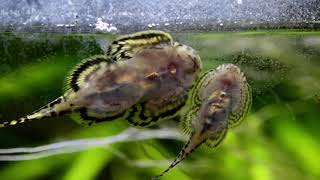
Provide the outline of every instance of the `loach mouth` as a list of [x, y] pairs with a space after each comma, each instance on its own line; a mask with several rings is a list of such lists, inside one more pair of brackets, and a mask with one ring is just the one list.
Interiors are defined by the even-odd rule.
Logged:
[[219, 130], [219, 127], [226, 122], [228, 117], [228, 113], [227, 110], [220, 105], [216, 106], [214, 106], [214, 109], [212, 113], [209, 113], [211, 114], [207, 116], [205, 121], [200, 132], [201, 137], [203, 134], [208, 133], [210, 134], [214, 133]]
[[212, 123], [209, 123], [205, 122], [201, 131], [200, 132], [200, 136], [201, 136], [210, 129], [212, 125], [210, 124]]

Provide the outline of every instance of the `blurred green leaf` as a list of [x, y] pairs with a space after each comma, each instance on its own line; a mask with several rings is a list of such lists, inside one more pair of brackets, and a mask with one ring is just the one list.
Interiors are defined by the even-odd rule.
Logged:
[[99, 148], [100, 149], [93, 149], [80, 153], [76, 159], [74, 161], [71, 167], [67, 172], [62, 179], [65, 180], [79, 180], [79, 179], [83, 180], [87, 180], [96, 179], [98, 174], [102, 171], [103, 167], [106, 166], [113, 156], [108, 150]]

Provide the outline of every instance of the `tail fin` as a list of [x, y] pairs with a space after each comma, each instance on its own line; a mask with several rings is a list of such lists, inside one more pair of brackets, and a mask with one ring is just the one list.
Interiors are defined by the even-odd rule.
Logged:
[[52, 117], [60, 116], [66, 113], [70, 112], [70, 107], [69, 103], [67, 103], [65, 96], [60, 96], [60, 97], [56, 99], [50, 103], [36, 111], [31, 114], [24, 117], [22, 117], [16, 120], [7, 121], [0, 124], [0, 128], [4, 127], [13, 126], [22, 123], [31, 121], [36, 120], [46, 119]]
[[182, 149], [176, 158], [167, 169], [162, 172], [162, 173], [158, 175], [153, 177], [152, 180], [157, 180], [171, 169], [174, 167], [186, 158], [197, 148], [203, 143], [206, 141], [200, 141], [200, 142], [195, 139], [194, 135], [191, 135], [190, 139], [189, 140]]

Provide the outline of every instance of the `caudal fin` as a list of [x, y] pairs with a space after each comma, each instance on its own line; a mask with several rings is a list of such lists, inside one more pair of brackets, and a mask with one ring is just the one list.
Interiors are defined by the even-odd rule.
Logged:
[[66, 113], [70, 112], [70, 105], [66, 102], [66, 98], [64, 96], [60, 96], [60, 97], [56, 99], [50, 103], [36, 111], [31, 114], [20, 118], [16, 120], [7, 121], [0, 124], [0, 128], [4, 127], [13, 126], [22, 123], [31, 121], [36, 120], [46, 119], [52, 117], [60, 116]]
[[189, 140], [182, 149], [176, 158], [167, 169], [162, 172], [162, 173], [158, 175], [153, 177], [152, 180], [157, 180], [161, 177], [171, 169], [173, 168], [182, 161], [186, 158], [197, 148], [203, 143], [205, 142], [205, 141], [197, 139], [196, 138], [193, 133], [190, 138]]

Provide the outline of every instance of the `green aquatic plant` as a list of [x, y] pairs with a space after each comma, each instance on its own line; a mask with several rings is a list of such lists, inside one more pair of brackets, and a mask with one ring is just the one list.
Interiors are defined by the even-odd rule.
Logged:
[[112, 42], [105, 55], [96, 56], [86, 59], [76, 67], [68, 78], [66, 91], [64, 95], [55, 100], [31, 114], [16, 120], [8, 121], [1, 124], [0, 127], [11, 126], [29, 121], [43, 119], [72, 113], [77, 121], [84, 125], [91, 125], [95, 123], [120, 119], [125, 119], [130, 123], [136, 126], [146, 126], [159, 120], [173, 118], [184, 105], [187, 99], [188, 92], [201, 69], [201, 60], [195, 50], [188, 46], [173, 41], [170, 35], [164, 32], [158, 31], [146, 31], [120, 37]]
[[156, 179], [162, 176], [172, 168], [182, 161], [201, 145], [204, 144], [213, 148], [218, 146], [222, 142], [226, 135], [228, 129], [235, 127], [241, 123], [251, 108], [252, 96], [250, 87], [243, 73], [238, 67], [232, 64], [224, 64], [219, 66], [216, 70], [212, 70], [205, 73], [200, 77], [191, 93], [190, 102], [185, 111], [187, 113], [182, 115], [182, 127], [189, 136], [189, 140], [169, 167], [159, 175], [153, 178]]

